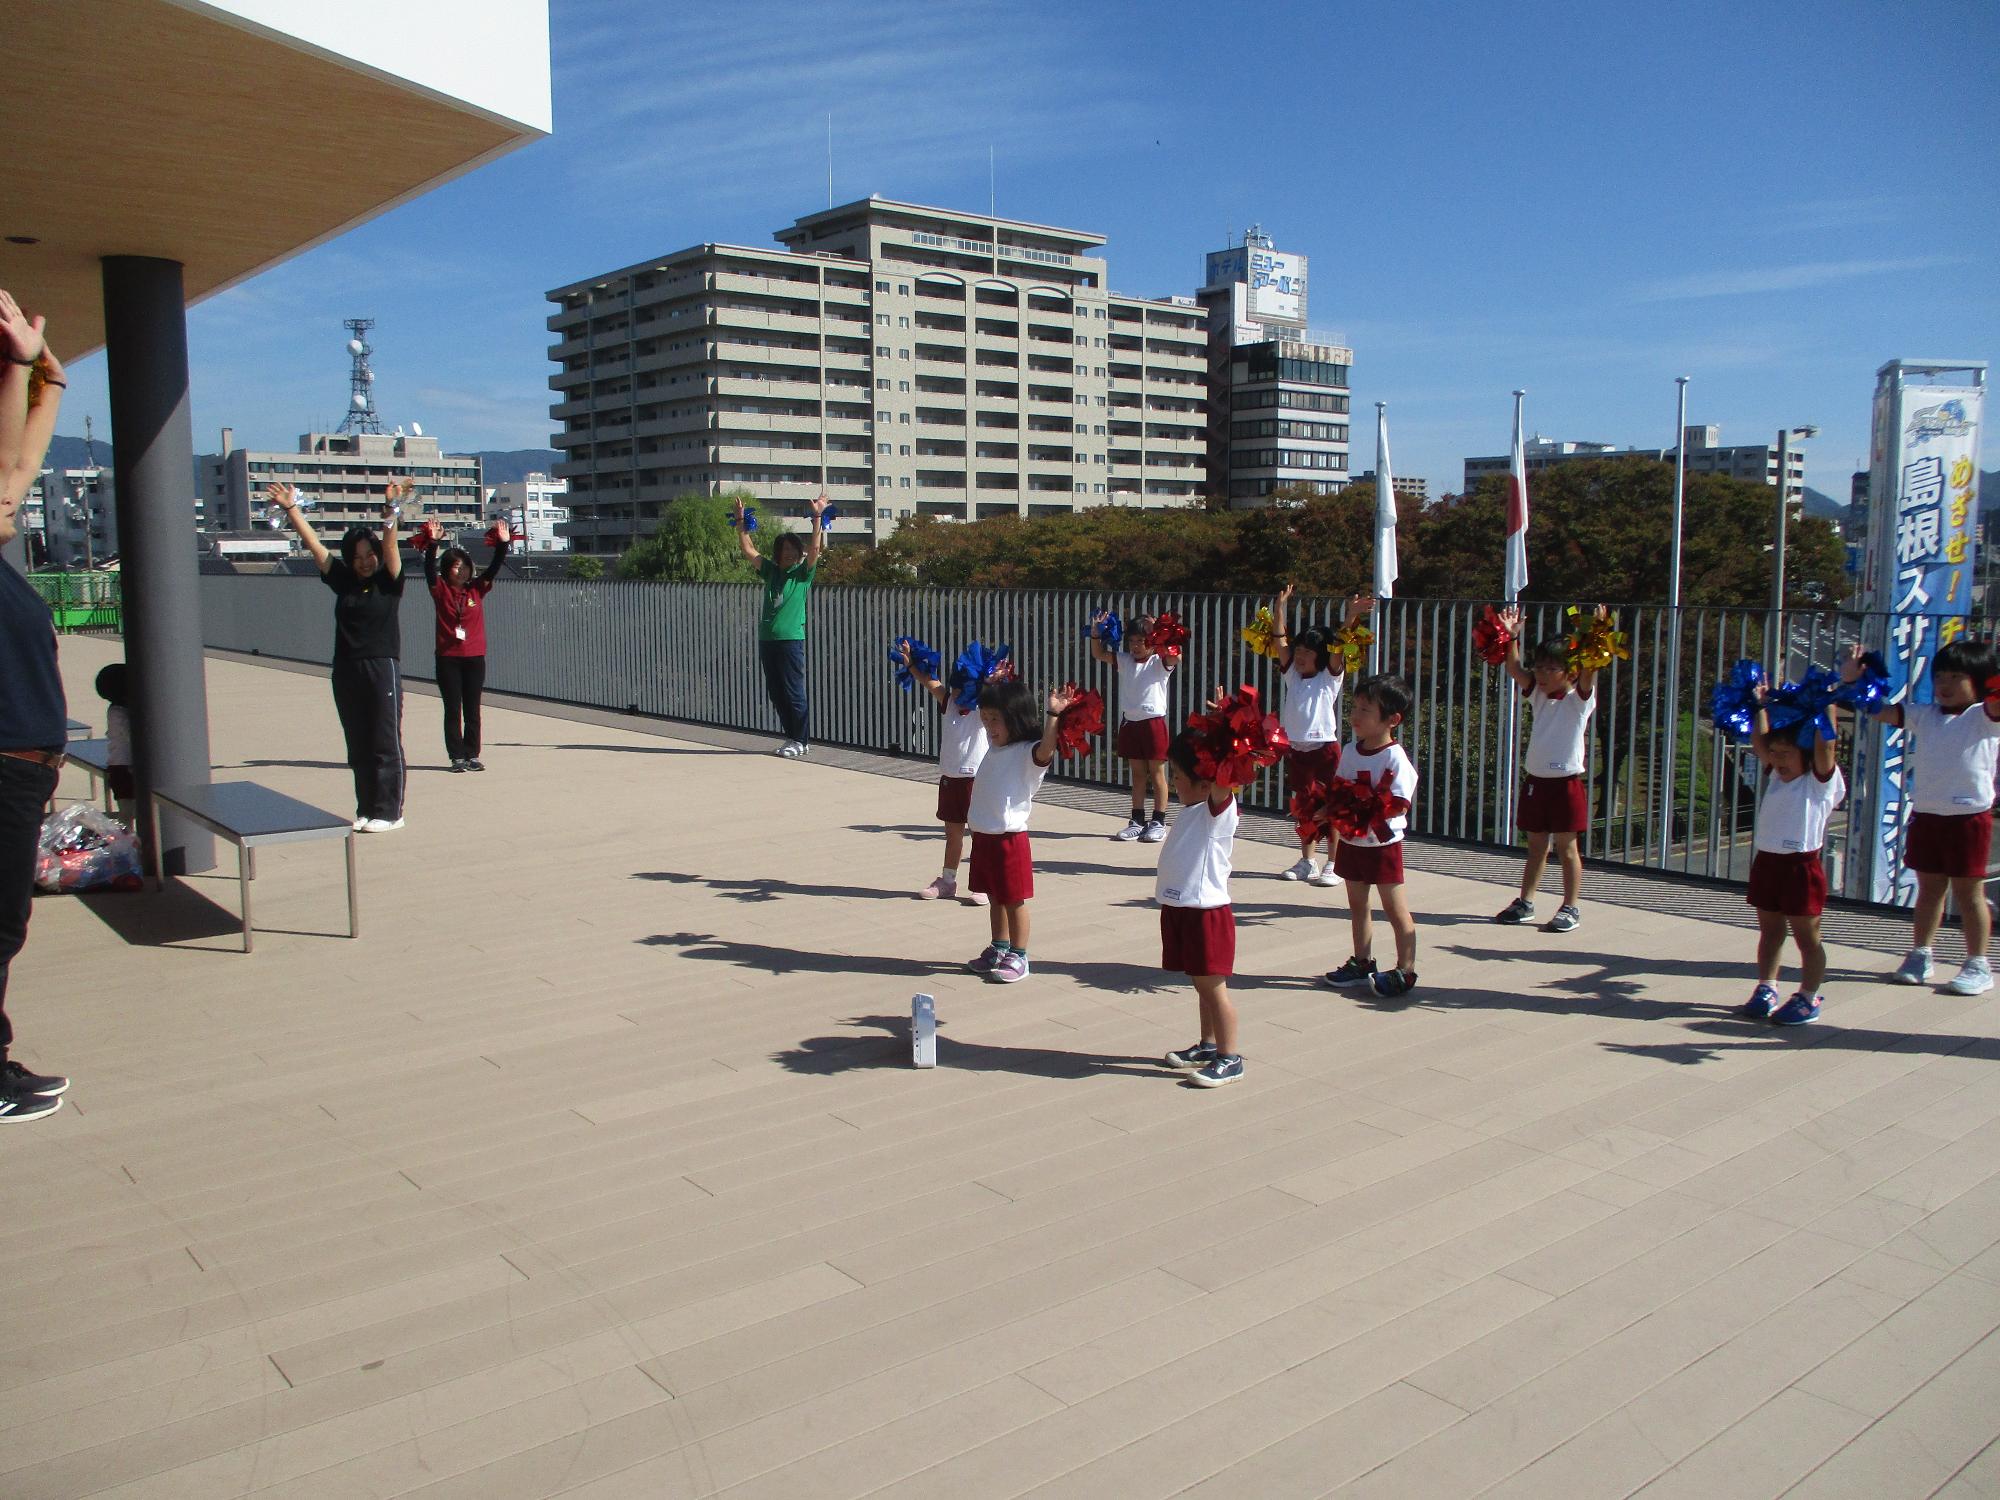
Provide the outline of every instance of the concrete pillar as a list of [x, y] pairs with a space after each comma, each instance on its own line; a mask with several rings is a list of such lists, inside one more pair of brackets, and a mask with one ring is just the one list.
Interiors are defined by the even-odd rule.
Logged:
[[[123, 624], [131, 692], [134, 768], [142, 800], [151, 788], [208, 784], [210, 759], [193, 509], [192, 441], [182, 265], [175, 261], [139, 256], [106, 256], [102, 261], [107, 367], [121, 548]], [[169, 814], [162, 819], [159, 869], [184, 875], [215, 868], [214, 836]]]

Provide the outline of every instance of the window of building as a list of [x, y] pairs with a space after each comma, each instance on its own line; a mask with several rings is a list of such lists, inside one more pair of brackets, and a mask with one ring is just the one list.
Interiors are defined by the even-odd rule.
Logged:
[[906, 329], [910, 327], [910, 318], [906, 315], [898, 317], [898, 326]]
[[876, 345], [876, 353], [878, 357], [885, 358], [889, 357], [891, 353], [891, 346], [883, 345]]
[[899, 348], [897, 351], [897, 356], [899, 360], [908, 361], [911, 357], [909, 348]]
[[885, 293], [890, 291], [890, 283], [886, 280], [876, 280], [874, 290]]
[[910, 383], [907, 379], [900, 379], [897, 383], [900, 392], [909, 392], [911, 388]]
[[876, 320], [877, 325], [886, 327], [890, 323], [889, 315], [885, 313], [876, 314]]
[[898, 295], [908, 295], [910, 286], [906, 283], [898, 283], [896, 288]]
[[900, 445], [900, 450], [901, 456], [911, 456], [911, 445], [906, 443]]
[[902, 476], [899, 480], [899, 487], [907, 489], [912, 487], [912, 479], [908, 476]]
[[876, 389], [885, 392], [891, 390], [891, 381], [887, 378], [879, 378], [876, 382]]
[[876, 450], [879, 455], [888, 456], [891, 451], [891, 445], [885, 442], [876, 444]]
[[877, 513], [878, 519], [886, 520], [892, 518], [892, 508], [887, 506], [882, 506], [877, 508]]
[[899, 420], [901, 424], [908, 425], [911, 421], [911, 415], [907, 412], [899, 413]]

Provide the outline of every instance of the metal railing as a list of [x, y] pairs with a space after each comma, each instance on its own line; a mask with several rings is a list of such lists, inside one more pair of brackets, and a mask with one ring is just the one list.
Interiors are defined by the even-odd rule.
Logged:
[[[1791, 612], [1779, 622], [1762, 609], [1622, 607], [1615, 611], [1633, 654], [1598, 675], [1599, 706], [1588, 735], [1592, 820], [1583, 838], [1585, 857], [1732, 881], [1747, 879], [1760, 777], [1748, 749], [1728, 744], [1705, 723], [1709, 688], [1740, 658], [1784, 656], [1783, 676], [1836, 664], [1850, 643], [1884, 639], [1885, 616]], [[890, 754], [934, 756], [941, 722], [927, 695], [898, 691], [885, 652], [896, 635], [910, 634], [936, 645], [948, 663], [967, 642], [1009, 643], [1022, 675], [1040, 690], [1071, 680], [1103, 692], [1115, 723], [1115, 674], [1091, 659], [1082, 628], [1095, 609], [1181, 615], [1191, 635], [1169, 712], [1178, 721], [1220, 685], [1254, 684], [1275, 709], [1282, 688], [1273, 662], [1251, 656], [1239, 634], [1268, 599], [1243, 595], [821, 588], [811, 598], [808, 677], [815, 740]], [[746, 585], [549, 581], [503, 585], [488, 598], [488, 685], [493, 691], [775, 734], [754, 647], [760, 590]], [[1401, 735], [1421, 774], [1411, 825], [1421, 834], [1488, 845], [1508, 844], [1519, 755], [1529, 723], [1505, 674], [1474, 656], [1470, 637], [1485, 601], [1397, 599], [1376, 610], [1381, 668], [1409, 681], [1415, 702]], [[205, 644], [305, 661], [330, 661], [332, 599], [313, 579], [281, 576], [202, 577]], [[1866, 864], [1848, 849], [1849, 828], [1868, 827], [1866, 788], [1859, 788], [1828, 831], [1828, 870], [1838, 893], [1867, 896]], [[415, 578], [403, 600], [404, 659], [409, 676], [432, 677], [433, 606]], [[1110, 786], [1126, 779], [1106, 737], [1060, 774]], [[1247, 806], [1282, 814], [1291, 791], [1276, 767], [1243, 792]], [[1524, 641], [1562, 634], [1570, 624], [1559, 605], [1527, 605]], [[1312, 598], [1295, 604], [1295, 628], [1333, 623], [1339, 601]], [[1679, 632], [1679, 691], [1668, 674], [1674, 630]], [[1880, 734], [1846, 718], [1842, 736]]]
[[114, 572], [93, 572], [43, 572], [28, 574], [29, 583], [49, 606], [57, 629], [64, 632], [91, 630], [118, 630], [122, 628], [121, 574]]

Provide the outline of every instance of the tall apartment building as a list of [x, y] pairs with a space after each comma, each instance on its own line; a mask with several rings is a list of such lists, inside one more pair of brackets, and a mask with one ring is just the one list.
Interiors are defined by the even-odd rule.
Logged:
[[489, 516], [505, 516], [516, 540], [513, 551], [537, 553], [569, 551], [569, 539], [562, 531], [569, 518], [567, 503], [568, 482], [540, 473], [528, 473], [522, 480], [499, 483], [487, 490]]
[[115, 558], [119, 550], [114, 471], [110, 467], [93, 466], [42, 470], [23, 502], [20, 530], [35, 537], [34, 550], [42, 565], [63, 570], [93, 568]]
[[480, 463], [476, 457], [443, 454], [439, 438], [401, 434], [311, 433], [300, 436], [298, 452], [248, 450], [235, 447], [231, 428], [222, 429], [222, 453], [203, 456], [197, 463], [200, 490], [216, 530], [247, 532], [265, 519], [264, 489], [271, 483], [292, 484], [315, 503], [308, 516], [329, 543], [350, 524], [378, 524], [386, 486], [395, 479], [413, 480], [425, 516], [453, 529], [475, 525], [483, 515]]
[[1241, 245], [1208, 254], [1199, 304], [1204, 310], [1209, 350], [1209, 419], [1206, 443], [1210, 490], [1227, 496], [1232, 509], [1267, 506], [1279, 491], [1332, 493], [1350, 484], [1350, 384], [1353, 353], [1338, 337], [1309, 331], [1307, 257], [1278, 251], [1272, 239], [1253, 225]]
[[568, 532], [577, 551], [622, 550], [678, 495], [748, 489], [779, 513], [798, 517], [821, 489], [837, 504], [836, 541], [876, 540], [915, 514], [961, 519], [1060, 512], [1111, 502], [1151, 507], [1196, 504], [1204, 491], [1206, 344], [1203, 313], [1188, 299], [1144, 299], [1109, 292], [1102, 235], [874, 198], [803, 217], [774, 236], [783, 249], [705, 244], [550, 291], [558, 477], [570, 481]]
[[[1779, 452], [1777, 444], [1720, 445], [1718, 425], [1687, 426], [1684, 436], [1687, 474], [1721, 474], [1777, 487]], [[1674, 462], [1675, 448], [1616, 448], [1608, 444], [1547, 439], [1538, 435], [1523, 444], [1528, 474], [1562, 463], [1581, 459], [1637, 457]], [[1803, 507], [1805, 455], [1796, 444], [1786, 450], [1785, 498], [1795, 510]], [[1468, 494], [1482, 477], [1507, 474], [1510, 460], [1507, 455], [1470, 458], [1464, 461], [1464, 488]]]

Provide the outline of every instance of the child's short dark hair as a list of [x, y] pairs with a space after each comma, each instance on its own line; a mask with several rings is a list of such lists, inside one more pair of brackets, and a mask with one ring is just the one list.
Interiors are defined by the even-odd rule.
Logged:
[[1155, 624], [1154, 616], [1141, 613], [1132, 617], [1124, 623], [1123, 639], [1127, 642], [1150, 636]]
[[1323, 666], [1327, 658], [1328, 637], [1324, 630], [1316, 626], [1300, 631], [1292, 640], [1293, 651], [1306, 650], [1313, 652], [1318, 662]]
[[1366, 699], [1385, 717], [1407, 717], [1413, 699], [1409, 686], [1396, 674], [1384, 673], [1365, 678], [1355, 691], [1356, 698]]
[[1196, 768], [1197, 738], [1190, 730], [1183, 728], [1171, 740], [1167, 750], [1167, 760], [1177, 769], [1192, 779], [1203, 780]]
[[1962, 674], [1970, 678], [1976, 691], [1983, 692], [1986, 681], [2000, 670], [2000, 660], [1996, 660], [1995, 648], [1991, 642], [1959, 637], [1940, 648], [1933, 660], [1931, 671], [1933, 676], [1946, 672]]
[[779, 532], [772, 544], [772, 554], [774, 563], [781, 549], [788, 544], [794, 548], [798, 558], [802, 560], [806, 554], [806, 545], [796, 533], [788, 530]]
[[1546, 666], [1568, 669], [1569, 646], [1567, 640], [1561, 637], [1542, 639], [1533, 648], [1530, 660], [1531, 669]]
[[339, 550], [342, 562], [352, 570], [360, 544], [365, 541], [372, 545], [379, 561], [382, 556], [382, 542], [373, 529], [364, 524], [357, 524], [348, 528], [342, 537]]
[[1025, 682], [1017, 678], [986, 681], [979, 690], [978, 705], [980, 709], [998, 712], [1005, 726], [1009, 743], [1039, 739], [1043, 731], [1043, 718], [1040, 705], [1034, 692]]
[[123, 662], [114, 662], [103, 667], [95, 678], [95, 690], [102, 700], [114, 706], [128, 707], [128, 686], [127, 665]]

